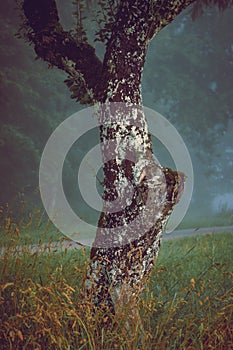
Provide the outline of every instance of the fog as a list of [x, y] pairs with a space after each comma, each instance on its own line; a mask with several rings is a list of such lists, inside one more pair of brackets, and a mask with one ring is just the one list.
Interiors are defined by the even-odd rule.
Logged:
[[[160, 113], [172, 123], [182, 137], [190, 153], [194, 171], [194, 188], [190, 207], [180, 227], [208, 225], [233, 225], [233, 179], [232, 175], [233, 155], [233, 94], [232, 79], [233, 73], [232, 8], [222, 13], [213, 7], [193, 22], [188, 11], [180, 16], [154, 39], [149, 48], [143, 76], [142, 88], [144, 105]], [[73, 101], [64, 83], [65, 75], [55, 69], [48, 70], [47, 65], [35, 58], [32, 47], [15, 37], [19, 22], [12, 0], [8, 0], [0, 5], [1, 37], [0, 59], [1, 71], [0, 95], [1, 99], [0, 152], [1, 161], [0, 176], [1, 206], [8, 202], [12, 208], [19, 208], [15, 203], [25, 201], [27, 210], [42, 206], [38, 189], [38, 174], [40, 159], [45, 145], [50, 135], [60, 123], [76, 111], [83, 108]], [[71, 151], [64, 167], [64, 188], [72, 206], [89, 220], [97, 220], [99, 214], [92, 211], [83, 201], [77, 186], [77, 173], [80, 162], [85, 153], [98, 142], [98, 134], [94, 132], [81, 140]], [[163, 166], [173, 166], [170, 155], [158, 141], [153, 139], [155, 155]], [[103, 46], [98, 42], [94, 44], [100, 56], [103, 52]], [[60, 1], [60, 11], [69, 14]]]

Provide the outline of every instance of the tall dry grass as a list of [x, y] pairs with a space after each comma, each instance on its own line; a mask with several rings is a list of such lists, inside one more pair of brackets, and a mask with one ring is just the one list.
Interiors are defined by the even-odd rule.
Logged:
[[[192, 350], [233, 350], [233, 319], [232, 246], [233, 234], [219, 234], [180, 239], [164, 242], [153, 273], [140, 301], [140, 312], [145, 332], [144, 339], [146, 346], [142, 345], [140, 330], [136, 330], [134, 334], [128, 335], [124, 326], [127, 321], [127, 310], [117, 319], [98, 310], [94, 314], [91, 306], [83, 299], [82, 292], [83, 281], [89, 261], [89, 249], [55, 251], [48, 253], [48, 248], [32, 252], [26, 244], [23, 249], [17, 249], [23, 240], [23, 228], [17, 226], [5, 218], [2, 222], [1, 232], [0, 283], [0, 349], [5, 350], [37, 350], [41, 349], [46, 350], [85, 350], [115, 349], [124, 350], [142, 349], [151, 350], [175, 349]], [[112, 319], [112, 327], [103, 327], [105, 321], [109, 321], [107, 315]]]

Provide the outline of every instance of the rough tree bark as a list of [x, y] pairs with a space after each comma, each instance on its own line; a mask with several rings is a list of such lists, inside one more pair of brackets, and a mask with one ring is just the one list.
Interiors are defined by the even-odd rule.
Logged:
[[[139, 322], [136, 306], [138, 299], [156, 259], [164, 226], [174, 206], [178, 201], [184, 186], [184, 175], [175, 171], [163, 168], [155, 162], [152, 152], [151, 142], [145, 115], [142, 108], [141, 81], [144, 63], [149, 42], [160, 30], [170, 22], [194, 0], [165, 1], [139, 0], [120, 1], [110, 37], [106, 45], [106, 51], [103, 63], [98, 59], [93, 48], [86, 42], [81, 42], [69, 32], [64, 31], [60, 23], [55, 0], [24, 0], [22, 8], [25, 18], [26, 37], [33, 44], [37, 56], [67, 73], [69, 77], [67, 84], [79, 102], [89, 104], [104, 103], [104, 108], [100, 108], [99, 117], [104, 169], [104, 206], [100, 217], [95, 241], [91, 253], [91, 263], [86, 282], [87, 295], [95, 306], [105, 308], [118, 313], [130, 303], [129, 317]], [[140, 233], [135, 236], [135, 225], [129, 225], [138, 218], [137, 227]], [[134, 195], [129, 190], [129, 181]], [[108, 158], [111, 153], [111, 160], [105, 162]], [[120, 209], [115, 211], [118, 204]]]

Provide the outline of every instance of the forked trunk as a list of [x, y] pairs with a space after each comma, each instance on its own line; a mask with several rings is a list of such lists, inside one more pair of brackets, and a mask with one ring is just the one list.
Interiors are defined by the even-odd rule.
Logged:
[[166, 1], [137, 0], [119, 1], [111, 30], [111, 36], [107, 43], [105, 58], [103, 64], [95, 54], [94, 48], [85, 41], [81, 41], [70, 32], [65, 31], [61, 26], [55, 0], [23, 0], [22, 9], [25, 16], [24, 35], [34, 46], [36, 54], [51, 65], [63, 70], [69, 75], [66, 83], [72, 92], [72, 96], [84, 104], [98, 104], [96, 113], [99, 123], [104, 176], [103, 209], [99, 220], [96, 238], [91, 251], [91, 264], [87, 274], [86, 285], [87, 296], [96, 307], [103, 309], [107, 308], [119, 315], [123, 309], [130, 310], [128, 326], [133, 316], [138, 324], [137, 301], [156, 259], [164, 226], [183, 189], [184, 175], [164, 168], [157, 164], [153, 155], [151, 141], [145, 116], [142, 105], [141, 90], [141, 81], [148, 43], [161, 29], [169, 23], [194, 0]]

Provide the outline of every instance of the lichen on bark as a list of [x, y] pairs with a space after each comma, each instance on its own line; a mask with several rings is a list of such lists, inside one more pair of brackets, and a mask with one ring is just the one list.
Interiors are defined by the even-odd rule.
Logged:
[[106, 52], [102, 63], [96, 55], [94, 49], [87, 41], [81, 42], [61, 26], [55, 0], [22, 0], [22, 10], [24, 17], [24, 36], [33, 46], [38, 57], [69, 74], [66, 82], [74, 98], [85, 104], [98, 104], [97, 115], [100, 126], [100, 138], [103, 161], [104, 179], [103, 210], [100, 216], [96, 237], [91, 253], [91, 263], [86, 280], [86, 290], [88, 297], [94, 305], [101, 308], [108, 306], [114, 312], [122, 296], [126, 291], [135, 297], [136, 302], [150, 273], [158, 253], [163, 230], [166, 222], [183, 189], [184, 183], [184, 175], [163, 167], [156, 163], [152, 150], [152, 146], [145, 114], [142, 107], [141, 82], [144, 64], [149, 43], [156, 34], [190, 4], [195, 1], [190, 0], [168, 1], [137, 0], [119, 1], [114, 21], [111, 25], [111, 32], [106, 44]]

